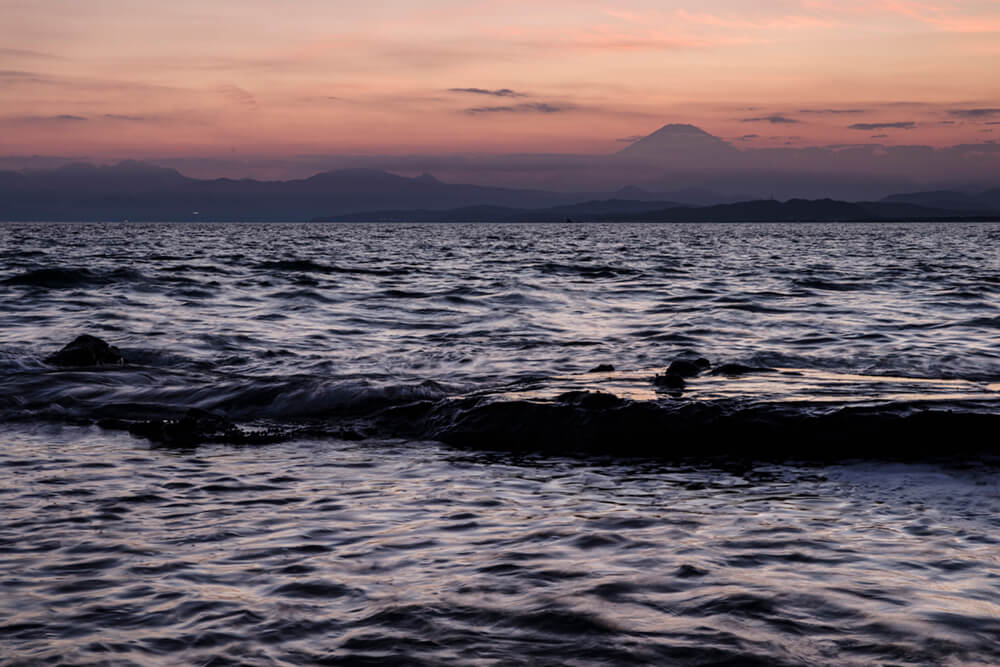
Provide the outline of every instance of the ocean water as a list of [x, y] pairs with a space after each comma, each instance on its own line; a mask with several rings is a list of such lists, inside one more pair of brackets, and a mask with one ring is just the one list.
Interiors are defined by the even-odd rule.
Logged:
[[[15, 224], [0, 224], [0, 660], [14, 664], [872, 664], [988, 664], [1000, 661], [1000, 483], [996, 435], [1000, 422], [1000, 224], [745, 224], [741, 225]], [[80, 333], [98, 336], [123, 351], [124, 366], [64, 369], [46, 360]], [[712, 368], [667, 389], [652, 382], [673, 359], [707, 357]]]

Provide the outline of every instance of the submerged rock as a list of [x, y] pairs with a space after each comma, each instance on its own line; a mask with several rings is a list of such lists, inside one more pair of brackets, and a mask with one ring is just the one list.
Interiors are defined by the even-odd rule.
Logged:
[[686, 386], [685, 378], [695, 377], [711, 366], [710, 362], [704, 358], [700, 357], [696, 359], [679, 358], [671, 362], [664, 374], [656, 374], [652, 380], [655, 386], [675, 396], [681, 396]]
[[208, 443], [246, 445], [269, 444], [284, 441], [292, 437], [293, 431], [277, 429], [249, 430], [237, 426], [223, 416], [191, 407], [181, 419], [173, 420], [160, 420], [128, 421], [108, 419], [97, 422], [100, 427], [112, 430], [128, 430], [132, 435], [145, 438], [156, 445], [174, 447], [194, 447], [198, 445]]
[[618, 407], [624, 404], [624, 400], [612, 394], [598, 391], [570, 391], [559, 395], [555, 398], [555, 402], [562, 404], [589, 409], [598, 409]]
[[652, 381], [654, 385], [661, 388], [678, 392], [682, 392], [686, 385], [684, 378], [681, 375], [668, 373], [655, 375]]
[[53, 365], [64, 367], [122, 366], [125, 362], [124, 357], [118, 348], [97, 337], [85, 334], [79, 336], [56, 353], [46, 358], [46, 362]]
[[675, 359], [669, 366], [666, 372], [667, 375], [674, 375], [682, 377], [693, 377], [710, 368], [710, 362], [704, 358], [699, 358], [694, 360], [686, 359]]

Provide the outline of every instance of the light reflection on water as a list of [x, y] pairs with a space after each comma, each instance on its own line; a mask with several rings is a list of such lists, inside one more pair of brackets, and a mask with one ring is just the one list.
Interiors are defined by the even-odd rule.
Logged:
[[[1000, 385], [957, 379], [941, 379], [864, 375], [853, 373], [839, 373], [817, 369], [779, 368], [733, 377], [707, 374], [687, 379], [681, 396], [693, 400], [751, 399], [757, 402], [868, 404], [895, 402], [915, 403], [938, 401], [1000, 401]], [[602, 391], [637, 401], [660, 401], [669, 392], [657, 390], [650, 379], [663, 371], [662, 366], [632, 371], [597, 372], [550, 378], [545, 386], [507, 391], [503, 395], [523, 399], [549, 399], [569, 391]]]
[[0, 223], [0, 357], [49, 354], [82, 331], [109, 338], [144, 364], [204, 368], [209, 365], [255, 377], [311, 373], [429, 379], [475, 387], [523, 377], [579, 373], [604, 362], [627, 371], [665, 364], [678, 352], [689, 349], [718, 362], [830, 370], [834, 372], [995, 381], [1000, 374], [1000, 345], [995, 334], [1000, 323], [1000, 226], [993, 224], [506, 225], [224, 224], [24, 224]]
[[205, 447], [194, 453], [148, 450], [135, 441], [90, 430], [52, 428], [6, 434], [0, 456], [0, 568], [3, 572], [0, 621], [8, 661], [201, 662], [213, 657], [243, 663], [390, 660], [420, 663], [557, 662], [701, 663], [729, 659], [742, 663], [955, 663], [1000, 661], [1000, 547], [1000, 489], [995, 469], [979, 465], [849, 464], [820, 468], [789, 465], [738, 469], [666, 466], [651, 462], [462, 454], [428, 443], [299, 442], [256, 449]]

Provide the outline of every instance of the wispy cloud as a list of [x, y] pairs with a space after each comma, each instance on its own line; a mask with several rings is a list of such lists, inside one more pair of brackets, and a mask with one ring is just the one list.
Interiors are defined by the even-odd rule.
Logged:
[[740, 141], [748, 141], [759, 138], [759, 134], [746, 134], [740, 137]]
[[17, 86], [34, 87], [39, 86], [51, 90], [70, 91], [74, 94], [80, 94], [101, 96], [122, 94], [139, 95], [176, 95], [180, 93], [192, 93], [190, 89], [176, 87], [139, 81], [135, 81], [52, 74], [38, 71], [16, 70], [0, 70], [0, 87], [13, 87]]
[[227, 83], [218, 86], [217, 91], [227, 99], [237, 105], [242, 106], [250, 110], [256, 110], [258, 106], [257, 101], [254, 95], [248, 91], [236, 85]]
[[51, 54], [27, 49], [4, 48], [0, 48], [0, 57], [11, 58], [20, 58], [24, 59], [28, 58], [37, 59], [54, 59], [57, 57]]
[[977, 118], [990, 117], [1000, 115], [1000, 108], [972, 108], [968, 109], [953, 109], [949, 111], [949, 114], [955, 116], [965, 118]]
[[840, 22], [826, 17], [799, 15], [781, 15], [761, 20], [732, 18], [733, 12], [717, 13], [698, 11], [687, 11], [683, 9], [677, 9], [674, 13], [674, 19], [687, 23], [744, 31], [775, 30], [785, 30], [800, 31], [810, 29], [819, 29], [836, 27]]
[[798, 124], [800, 121], [781, 115], [770, 115], [767, 116], [747, 118], [743, 118], [741, 122], [767, 122], [773, 124]]
[[146, 117], [123, 114], [115, 114], [109, 113], [103, 115], [103, 118], [107, 120], [137, 122], [141, 122], [149, 120]]
[[447, 92], [458, 93], [463, 93], [501, 97], [527, 97], [526, 93], [516, 91], [507, 88], [497, 89], [488, 89], [471, 87], [473, 88], [449, 88]]
[[925, 2], [917, 0], [805, 0], [805, 4], [828, 14], [837, 14], [855, 19], [879, 16], [900, 16], [920, 23], [943, 32], [966, 33], [987, 33], [1000, 31], [1000, 19], [995, 10], [983, 13], [976, 13], [970, 5], [975, 3], [958, 1], [942, 2]]
[[585, 29], [554, 31], [507, 31], [498, 36], [514, 44], [534, 51], [566, 51], [571, 50], [605, 52], [658, 51], [674, 51], [704, 48], [727, 40], [712, 41], [653, 30], [620, 30], [601, 25]]
[[617, 142], [628, 143], [633, 143], [642, 139], [645, 138], [645, 135], [634, 135], [630, 136], [616, 139]]
[[839, 115], [844, 114], [861, 114], [866, 112], [866, 109], [846, 108], [827, 108], [825, 109], [801, 109], [799, 113], [816, 114], [835, 114]]
[[48, 80], [45, 75], [35, 72], [16, 70], [0, 70], [0, 85], [29, 82], [42, 82]]
[[568, 104], [552, 104], [540, 102], [538, 103], [527, 103], [505, 106], [481, 107], [477, 107], [466, 109], [465, 112], [469, 114], [500, 113], [541, 113], [545, 114], [558, 113], [575, 110], [577, 106]]
[[15, 117], [10, 120], [32, 123], [62, 123], [66, 122], [71, 123], [87, 121], [88, 117], [72, 114], [59, 114], [55, 115], [32, 115]]
[[866, 123], [859, 123], [848, 126], [848, 129], [866, 131], [870, 131], [886, 129], [912, 129], [916, 127], [916, 123], [913, 121], [907, 121], [903, 122]]

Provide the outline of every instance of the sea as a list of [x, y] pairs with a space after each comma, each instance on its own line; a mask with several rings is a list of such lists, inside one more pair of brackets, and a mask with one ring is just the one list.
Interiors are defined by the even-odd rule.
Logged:
[[[1000, 223], [496, 224], [115, 223], [0, 223], [0, 663], [7, 665], [988, 665], [1000, 660]], [[80, 335], [95, 336], [121, 351], [122, 363], [68, 367], [53, 356]]]

